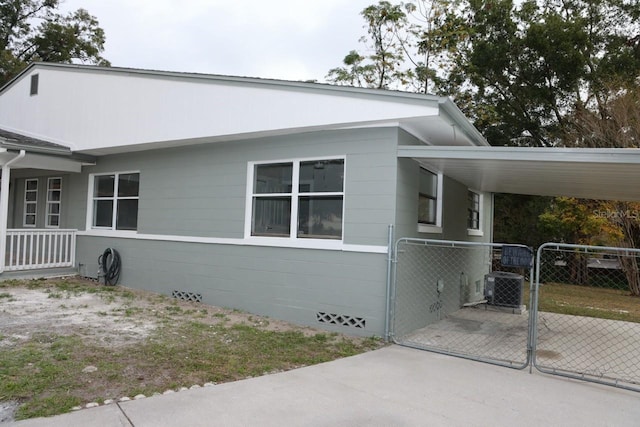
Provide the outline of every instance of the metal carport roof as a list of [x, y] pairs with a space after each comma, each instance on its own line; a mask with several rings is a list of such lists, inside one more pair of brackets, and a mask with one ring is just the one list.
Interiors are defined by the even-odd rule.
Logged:
[[548, 148], [494, 147], [484, 147], [400, 146], [398, 150], [398, 158], [413, 158], [426, 167], [439, 172], [460, 182], [473, 189], [491, 192], [554, 196], [567, 196], [581, 198], [629, 201], [640, 201], [640, 149]]

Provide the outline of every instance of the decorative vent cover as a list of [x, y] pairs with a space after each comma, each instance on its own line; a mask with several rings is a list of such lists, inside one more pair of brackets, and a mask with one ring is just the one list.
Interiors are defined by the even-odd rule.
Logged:
[[183, 300], [188, 301], [198, 302], [202, 302], [202, 296], [201, 294], [184, 291], [174, 290], [172, 293], [172, 297]]
[[318, 312], [316, 315], [318, 322], [322, 323], [326, 323], [343, 326], [359, 328], [365, 328], [365, 320], [364, 318], [347, 315], [335, 314], [328, 313], [322, 312]]

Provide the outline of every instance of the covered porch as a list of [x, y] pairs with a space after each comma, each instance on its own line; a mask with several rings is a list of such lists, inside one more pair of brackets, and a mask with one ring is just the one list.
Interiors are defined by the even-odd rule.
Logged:
[[0, 275], [16, 277], [22, 272], [28, 275], [37, 271], [46, 275], [47, 270], [58, 269], [66, 269], [71, 272], [76, 266], [76, 228], [70, 227], [68, 211], [70, 207], [65, 187], [69, 175], [80, 173], [83, 164], [92, 164], [91, 159], [83, 158], [73, 155], [68, 147], [20, 135], [0, 129], [0, 165], [1, 169], [0, 192]]

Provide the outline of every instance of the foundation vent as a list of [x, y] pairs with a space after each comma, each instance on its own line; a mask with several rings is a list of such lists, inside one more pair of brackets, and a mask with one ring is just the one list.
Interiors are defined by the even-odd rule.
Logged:
[[202, 295], [197, 293], [189, 292], [187, 291], [173, 290], [172, 295], [172, 297], [186, 301], [201, 302], [202, 302]]
[[359, 328], [365, 328], [365, 319], [360, 317], [350, 316], [352, 315], [334, 314], [322, 312], [317, 312], [316, 316], [319, 323], [325, 323], [343, 326]]

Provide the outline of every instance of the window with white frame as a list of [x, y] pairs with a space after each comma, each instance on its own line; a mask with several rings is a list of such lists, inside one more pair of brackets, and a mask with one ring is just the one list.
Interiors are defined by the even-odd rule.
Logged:
[[250, 171], [252, 175], [251, 208], [251, 236], [282, 237], [304, 239], [342, 239], [343, 206], [344, 192], [344, 159], [319, 159], [317, 160], [297, 160], [273, 163], [252, 164]]
[[468, 207], [467, 228], [471, 230], [478, 230], [480, 227], [480, 194], [470, 190], [468, 192]]
[[62, 179], [59, 177], [50, 177], [47, 181], [46, 219], [46, 227], [56, 228], [60, 226], [61, 197], [62, 187], [61, 189]]
[[92, 228], [101, 229], [137, 231], [139, 192], [139, 173], [134, 172], [91, 175], [93, 190], [91, 208]]
[[419, 179], [418, 212], [418, 227], [420, 232], [441, 232], [442, 214], [442, 175], [438, 173], [434, 173], [424, 168], [420, 168]]
[[28, 227], [36, 227], [37, 210], [38, 188], [38, 179], [25, 179], [24, 211], [23, 226]]
[[482, 222], [483, 200], [483, 195], [480, 193], [472, 190], [468, 190], [467, 205], [467, 228], [470, 235], [482, 236]]

